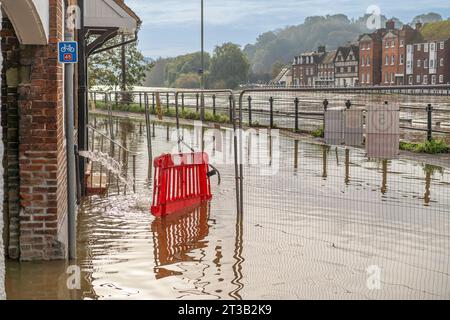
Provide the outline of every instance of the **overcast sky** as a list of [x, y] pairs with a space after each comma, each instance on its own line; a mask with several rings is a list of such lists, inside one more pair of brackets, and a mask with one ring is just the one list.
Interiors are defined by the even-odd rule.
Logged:
[[[242, 45], [255, 42], [256, 37], [261, 33], [290, 25], [296, 25], [302, 23], [307, 16], [343, 13], [353, 19], [362, 16], [370, 6], [376, 5], [381, 9], [381, 13], [389, 17], [395, 16], [406, 22], [411, 21], [413, 17], [419, 14], [431, 12], [439, 13], [446, 19], [450, 17], [450, 0], [381, 0], [377, 1], [355, 0], [205, 0], [205, 40], [206, 50], [211, 52], [216, 45], [229, 41]], [[200, 50], [200, 0], [126, 0], [127, 4], [143, 19], [143, 26], [140, 32], [140, 47], [145, 56], [154, 58], [172, 56]]]

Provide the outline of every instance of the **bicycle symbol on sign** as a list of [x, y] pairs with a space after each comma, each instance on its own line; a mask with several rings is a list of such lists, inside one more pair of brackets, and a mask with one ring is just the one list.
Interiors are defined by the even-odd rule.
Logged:
[[62, 53], [66, 53], [66, 52], [70, 53], [74, 53], [75, 52], [75, 48], [74, 47], [67, 44], [65, 44], [60, 48], [62, 49], [60, 49]]

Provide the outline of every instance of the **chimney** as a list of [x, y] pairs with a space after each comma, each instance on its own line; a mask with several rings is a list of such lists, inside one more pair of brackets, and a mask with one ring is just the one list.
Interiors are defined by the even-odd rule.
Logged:
[[326, 46], [319, 46], [318, 48], [318, 52], [321, 53], [325, 53], [326, 51]]
[[419, 31], [422, 27], [424, 25], [420, 22], [417, 22], [415, 25], [415, 29]]
[[395, 29], [395, 21], [393, 20], [388, 20], [386, 23], [386, 29], [391, 30]]

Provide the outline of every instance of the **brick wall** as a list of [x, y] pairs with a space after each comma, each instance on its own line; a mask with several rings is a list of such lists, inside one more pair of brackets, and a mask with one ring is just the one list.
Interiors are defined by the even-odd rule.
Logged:
[[[63, 100], [63, 70], [57, 61], [57, 44], [63, 37], [62, 0], [50, 0], [50, 29], [49, 46], [20, 46], [18, 51], [2, 46], [5, 59], [4, 66], [12, 61], [18, 66], [18, 84], [13, 92], [11, 88], [2, 92], [2, 99], [7, 96], [9, 104], [2, 106], [2, 111], [7, 113], [8, 153], [8, 168], [7, 179], [8, 187], [12, 186], [16, 194], [8, 194], [9, 244], [11, 257], [16, 258], [20, 254], [20, 260], [45, 260], [62, 259], [67, 257], [67, 195]], [[14, 164], [19, 174], [18, 195], [12, 169]], [[16, 36], [8, 24], [3, 33], [10, 32], [11, 40]], [[18, 163], [11, 161], [10, 152], [18, 159]], [[18, 126], [13, 120], [14, 112], [18, 115]], [[9, 138], [16, 139], [16, 144], [10, 144]], [[8, 68], [4, 68], [7, 80], [8, 76]], [[17, 212], [13, 209], [19, 209], [19, 217]], [[19, 224], [14, 220], [18, 217]], [[17, 255], [13, 248], [17, 248]]]

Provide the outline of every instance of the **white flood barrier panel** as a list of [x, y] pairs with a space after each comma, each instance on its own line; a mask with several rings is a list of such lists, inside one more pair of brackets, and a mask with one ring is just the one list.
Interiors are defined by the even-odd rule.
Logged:
[[400, 114], [399, 107], [396, 105], [383, 104], [385, 105], [373, 105], [368, 107], [367, 112], [367, 120], [366, 127], [367, 133], [366, 150], [368, 158], [390, 159], [397, 158], [399, 154], [400, 132]]
[[354, 109], [350, 109], [345, 111], [344, 116], [344, 142], [346, 146], [360, 147], [363, 145], [364, 133], [364, 117], [363, 110]]
[[333, 108], [329, 109], [325, 112], [325, 126], [324, 135], [325, 143], [329, 145], [342, 145], [344, 142], [344, 108]]

